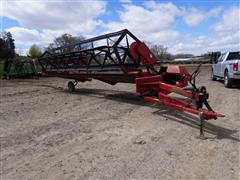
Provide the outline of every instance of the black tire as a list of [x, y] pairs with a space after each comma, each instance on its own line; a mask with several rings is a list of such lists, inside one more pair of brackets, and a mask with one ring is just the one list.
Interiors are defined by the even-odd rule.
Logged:
[[224, 74], [224, 86], [227, 88], [231, 88], [232, 87], [233, 79], [232, 80], [229, 76], [229, 74], [227, 70]]
[[75, 86], [73, 82], [71, 81], [69, 81], [68, 84], [68, 91], [70, 92], [74, 92], [75, 90]]
[[32, 77], [34, 80], [38, 80], [39, 78], [39, 76], [34, 76]]
[[213, 68], [211, 71], [211, 79], [212, 81], [216, 81], [216, 76], [214, 75]]

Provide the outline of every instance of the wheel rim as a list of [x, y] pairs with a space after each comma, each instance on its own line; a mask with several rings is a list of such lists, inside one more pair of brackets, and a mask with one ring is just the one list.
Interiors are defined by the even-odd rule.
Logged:
[[228, 83], [228, 78], [227, 74], [225, 74], [224, 81], [225, 85], [229, 84]]
[[211, 73], [211, 78], [214, 82], [216, 80], [216, 76], [214, 76], [214, 73], [212, 68]]

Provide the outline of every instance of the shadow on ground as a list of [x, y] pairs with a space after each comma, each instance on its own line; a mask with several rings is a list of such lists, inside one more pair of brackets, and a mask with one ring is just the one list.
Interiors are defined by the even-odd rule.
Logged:
[[[134, 93], [122, 91], [112, 90], [98, 89], [80, 88], [82, 89], [77, 89], [75, 93], [73, 94], [76, 94], [98, 98], [108, 99], [114, 101], [122, 103], [129, 103], [140, 106], [153, 106], [151, 107], [158, 109], [154, 113], [164, 117], [168, 120], [174, 121], [196, 129], [199, 129], [199, 120], [197, 117], [175, 110], [167, 108], [161, 105], [155, 105], [147, 102], [140, 96], [138, 96]], [[230, 139], [235, 141], [240, 142], [240, 140], [238, 134], [238, 130], [225, 128], [218, 125], [215, 125], [208, 121], [205, 125], [204, 130], [208, 133], [216, 136], [217, 139]]]
[[[164, 108], [166, 109], [156, 111], [155, 113], [160, 115], [164, 117], [168, 120], [174, 121], [191, 127], [197, 129], [199, 129], [199, 120], [197, 117], [190, 115], [189, 114], [174, 110]], [[219, 125], [212, 124], [210, 121], [206, 121], [204, 128], [204, 131], [210, 134], [215, 135], [217, 139], [229, 139], [234, 140], [238, 142], [240, 142], [240, 140], [238, 134], [238, 130], [234, 130], [219, 126]]]
[[[236, 89], [240, 90], [240, 80], [237, 81], [235, 80], [232, 85], [231, 89]], [[225, 81], [221, 80], [216, 81], [219, 83], [224, 87], [224, 82]]]

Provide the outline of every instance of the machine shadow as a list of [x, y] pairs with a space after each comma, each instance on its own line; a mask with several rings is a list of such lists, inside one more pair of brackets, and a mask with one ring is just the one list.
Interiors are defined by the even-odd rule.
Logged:
[[[235, 89], [240, 90], [240, 81], [234, 81], [234, 83], [233, 83], [231, 88], [229, 89]], [[218, 80], [218, 82], [222, 84], [223, 88], [224, 86], [224, 81], [222, 80]]]
[[[129, 103], [140, 106], [150, 106], [157, 109], [154, 113], [155, 113], [164, 117], [168, 120], [174, 121], [191, 127], [199, 130], [199, 119], [196, 117], [189, 114], [172, 109], [167, 108], [161, 105], [151, 104], [144, 100], [141, 96], [137, 96], [136, 93], [114, 90], [96, 89], [84, 88], [80, 88], [82, 89], [78, 89], [73, 93], [76, 94], [87, 96], [104, 99], [108, 99], [114, 101], [122, 103]], [[210, 121], [206, 121], [204, 128], [204, 131], [210, 134], [215, 135], [217, 139], [230, 139], [235, 141], [240, 142], [239, 136], [236, 134], [238, 134], [238, 130], [234, 130], [226, 128], [216, 125], [212, 124]]]
[[[195, 116], [172, 109], [163, 108], [162, 110], [159, 110], [155, 112], [154, 113], [158, 114], [166, 118], [166, 120], [169, 120], [177, 122], [191, 127], [197, 129], [199, 129], [199, 119]], [[205, 125], [204, 126], [204, 131], [208, 133], [216, 136], [216, 139], [230, 139], [235, 141], [240, 142], [239, 136], [237, 135], [238, 131], [239, 130], [234, 130], [219, 126], [219, 125], [212, 124], [210, 121], [206, 121]]]

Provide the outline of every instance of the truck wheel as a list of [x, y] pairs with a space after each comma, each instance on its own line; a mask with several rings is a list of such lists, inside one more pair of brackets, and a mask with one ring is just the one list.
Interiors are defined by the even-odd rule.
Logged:
[[75, 86], [73, 82], [71, 81], [69, 81], [68, 84], [68, 91], [70, 92], [74, 92], [75, 90]]
[[232, 86], [232, 81], [233, 81], [229, 76], [229, 74], [227, 70], [224, 75], [224, 86], [227, 88], [231, 88]]
[[211, 71], [211, 79], [212, 81], [216, 81], [216, 76], [214, 75], [213, 68]]

